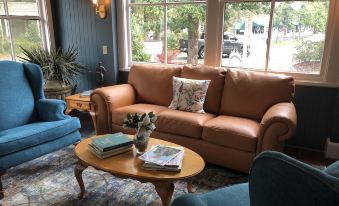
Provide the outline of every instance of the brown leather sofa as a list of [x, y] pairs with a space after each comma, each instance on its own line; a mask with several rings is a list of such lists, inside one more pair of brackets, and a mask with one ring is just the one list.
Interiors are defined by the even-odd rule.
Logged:
[[[153, 137], [173, 142], [190, 148], [198, 153], [208, 162], [245, 172], [248, 172], [253, 159], [260, 152], [266, 150], [282, 151], [285, 140], [291, 138], [296, 128], [297, 118], [295, 107], [291, 101], [294, 93], [294, 79], [288, 76], [238, 70], [227, 70], [205, 66], [197, 66], [193, 67], [185, 66], [135, 65], [130, 69], [128, 84], [116, 85], [97, 89], [92, 93], [91, 98], [96, 116], [95, 121], [98, 134], [112, 133], [121, 131], [134, 134], [134, 130], [127, 130], [122, 127], [123, 120], [128, 112], [141, 113], [153, 111], [158, 117], [155, 130], [152, 134]], [[205, 114], [186, 112], [168, 109], [172, 98], [172, 76], [194, 79], [206, 79], [211, 80], [204, 106]]]

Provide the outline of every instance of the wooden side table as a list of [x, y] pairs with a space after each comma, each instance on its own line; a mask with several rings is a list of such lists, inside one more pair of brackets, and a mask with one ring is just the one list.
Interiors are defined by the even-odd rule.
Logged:
[[65, 113], [68, 114], [74, 109], [80, 111], [89, 112], [90, 116], [91, 115], [95, 131], [96, 133], [96, 120], [95, 113], [93, 109], [92, 105], [90, 101], [90, 97], [81, 97], [80, 94], [74, 94], [76, 95], [69, 96], [65, 98], [65, 99], [67, 106]]

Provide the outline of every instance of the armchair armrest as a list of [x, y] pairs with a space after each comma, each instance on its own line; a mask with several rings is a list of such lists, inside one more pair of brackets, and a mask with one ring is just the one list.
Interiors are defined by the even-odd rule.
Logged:
[[273, 150], [280, 151], [283, 149], [284, 141], [292, 137], [295, 131], [297, 124], [297, 116], [294, 104], [292, 103], [279, 103], [272, 106], [267, 110], [262, 119], [260, 123], [260, 135], [257, 148], [257, 153], [267, 150]]
[[64, 101], [55, 99], [41, 99], [36, 102], [36, 106], [39, 116], [40, 120], [45, 121], [56, 121], [63, 120], [71, 117], [69, 116], [64, 114], [64, 110], [66, 109], [66, 104]]
[[104, 134], [111, 133], [111, 111], [117, 108], [134, 104], [136, 96], [134, 89], [131, 85], [127, 84], [121, 84], [123, 85], [118, 85], [106, 87], [99, 88], [94, 90], [91, 95], [91, 102], [93, 107], [92, 109], [94, 114], [94, 118], [93, 118], [96, 130], [97, 130], [97, 134]]
[[324, 171], [326, 173], [330, 175], [339, 179], [339, 161], [336, 161], [336, 162], [327, 167]]
[[273, 205], [277, 206], [294, 205], [301, 205], [314, 206], [318, 205], [337, 206], [339, 205], [339, 179], [334, 177], [319, 169], [314, 168], [279, 152], [267, 151], [257, 156], [252, 166], [249, 177], [249, 187], [251, 206], [264, 206]]

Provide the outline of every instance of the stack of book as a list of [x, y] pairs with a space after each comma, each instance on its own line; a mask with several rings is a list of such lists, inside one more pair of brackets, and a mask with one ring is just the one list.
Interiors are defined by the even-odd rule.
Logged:
[[122, 133], [116, 133], [114, 134], [109, 134], [98, 137], [93, 139], [91, 143], [89, 144], [88, 145], [89, 150], [95, 154], [95, 155], [101, 159], [103, 159], [109, 157], [132, 150], [133, 141], [126, 135]]
[[86, 91], [82, 91], [84, 92], [80, 93], [80, 96], [81, 98], [90, 97], [90, 96], [93, 91], [94, 90], [90, 90]]
[[144, 161], [144, 164], [142, 165], [142, 169], [151, 170], [172, 171], [177, 172], [181, 171], [182, 163], [184, 155], [184, 151], [182, 147], [173, 147], [161, 145], [157, 145], [139, 157], [140, 159]]

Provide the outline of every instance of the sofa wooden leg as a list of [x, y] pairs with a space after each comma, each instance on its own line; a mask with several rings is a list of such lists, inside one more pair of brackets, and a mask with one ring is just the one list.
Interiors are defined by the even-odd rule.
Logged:
[[5, 171], [0, 171], [0, 200], [4, 198], [4, 189], [3, 189], [1, 177], [5, 174]]

